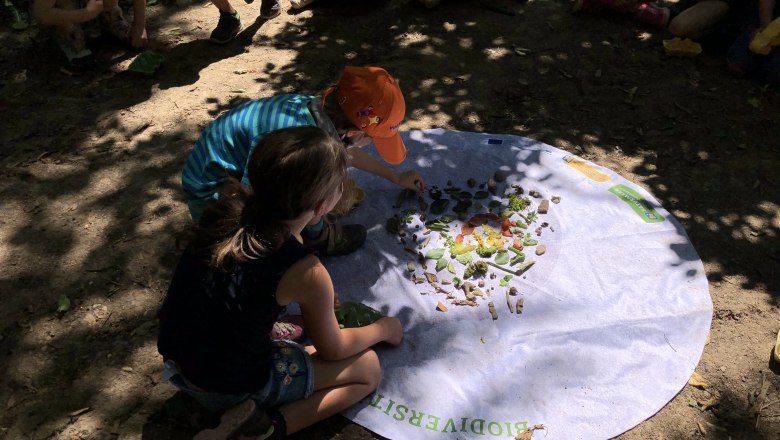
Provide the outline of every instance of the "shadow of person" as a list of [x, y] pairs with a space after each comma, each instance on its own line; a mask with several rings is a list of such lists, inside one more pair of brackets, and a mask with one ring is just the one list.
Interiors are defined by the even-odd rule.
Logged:
[[149, 440], [167, 439], [172, 440], [185, 439], [190, 440], [200, 430], [215, 426], [219, 423], [220, 414], [207, 411], [193, 399], [184, 393], [179, 391], [163, 403], [154, 413], [150, 414], [142, 429], [142, 439]]
[[230, 42], [223, 45], [214, 43], [208, 40], [196, 40], [177, 45], [165, 54], [165, 66], [174, 66], [176, 74], [160, 75], [159, 88], [164, 89], [194, 84], [199, 80], [201, 71], [213, 63], [241, 54], [252, 44], [255, 35], [268, 20], [258, 18], [250, 25], [246, 27]]

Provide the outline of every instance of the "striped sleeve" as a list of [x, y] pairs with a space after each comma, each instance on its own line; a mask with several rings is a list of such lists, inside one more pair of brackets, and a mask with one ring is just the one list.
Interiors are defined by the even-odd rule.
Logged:
[[278, 96], [251, 101], [241, 105], [221, 115], [207, 127], [196, 142], [185, 164], [182, 174], [182, 185], [187, 202], [191, 206], [206, 203], [209, 199], [216, 198], [221, 185], [229, 175], [247, 184], [246, 168], [248, 159], [254, 147], [261, 138], [273, 131], [285, 127], [316, 125], [315, 120], [306, 106], [314, 97], [301, 95], [280, 95]]

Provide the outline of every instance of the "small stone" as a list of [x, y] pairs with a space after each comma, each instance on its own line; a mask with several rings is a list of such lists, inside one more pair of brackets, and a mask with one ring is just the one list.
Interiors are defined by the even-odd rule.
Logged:
[[467, 181], [467, 185], [471, 188], [473, 188], [476, 184], [476, 180], [473, 178], [469, 178]]
[[497, 277], [495, 273], [491, 272], [490, 277], [491, 279], [495, 279]]
[[538, 255], [541, 255], [545, 253], [546, 251], [546, 246], [543, 244], [539, 244], [536, 248], [535, 252], [537, 256]]
[[506, 174], [501, 170], [497, 170], [494, 174], [494, 179], [498, 182], [503, 182], [505, 179], [506, 181]]
[[521, 314], [522, 314], [524, 306], [524, 298], [519, 298], [516, 303], [516, 314], [520, 315]]
[[489, 192], [495, 195], [497, 190], [497, 185], [496, 181], [492, 178], [490, 178], [487, 183], [487, 188]]
[[479, 280], [478, 282], [478, 286], [480, 287], [484, 287], [485, 285], [485, 281], [483, 280]]
[[493, 302], [492, 301], [488, 303], [488, 308], [493, 320], [497, 320], [498, 319], [498, 315], [495, 307]]
[[509, 290], [509, 294], [515, 296], [513, 295], [517, 295], [518, 291], [516, 287], [512, 286]]
[[448, 310], [448, 309], [440, 300], [437, 304], [436, 309], [442, 312], [447, 312]]
[[414, 272], [416, 269], [416, 263], [412, 261], [411, 261], [407, 263], [407, 270], [411, 272]]
[[551, 200], [554, 204], [556, 204], [560, 203], [561, 199], [561, 197], [559, 196], [553, 196], [552, 195]]
[[453, 282], [451, 280], [447, 279], [442, 279], [441, 282], [443, 285], [449, 285]]
[[529, 191], [529, 195], [532, 197], [536, 198], [540, 198], [541, 196], [541, 195], [538, 191], [534, 190], [530, 190], [532, 191]]
[[537, 212], [540, 214], [547, 214], [549, 209], [549, 202], [547, 199], [543, 199], [545, 200], [542, 200], [538, 208], [537, 207]]

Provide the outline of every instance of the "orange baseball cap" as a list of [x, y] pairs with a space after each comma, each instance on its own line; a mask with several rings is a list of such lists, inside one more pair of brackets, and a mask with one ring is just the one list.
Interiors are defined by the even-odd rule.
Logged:
[[346, 66], [336, 86], [327, 92], [335, 91], [338, 104], [351, 122], [370, 137], [381, 157], [390, 164], [398, 164], [404, 161], [406, 154], [406, 149], [398, 130], [405, 114], [405, 100], [398, 84], [384, 69], [377, 67], [364, 67]]

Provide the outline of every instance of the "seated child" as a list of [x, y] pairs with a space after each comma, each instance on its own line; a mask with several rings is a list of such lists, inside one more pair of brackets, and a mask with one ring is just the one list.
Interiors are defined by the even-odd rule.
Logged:
[[[302, 231], [309, 222], [331, 210], [340, 199], [346, 178], [347, 154], [342, 143], [318, 127], [306, 126], [276, 130], [261, 139], [249, 158], [248, 171], [251, 188], [231, 179], [224, 184], [219, 197], [208, 205], [199, 224], [193, 226], [192, 237], [174, 273], [168, 293], [160, 311], [158, 349], [165, 361], [164, 377], [210, 410], [226, 411], [219, 426], [199, 433], [196, 439], [226, 438], [238, 435], [266, 435], [262, 438], [281, 438], [339, 412], [361, 400], [377, 387], [381, 373], [378, 357], [369, 347], [383, 341], [397, 346], [403, 338], [401, 323], [396, 317], [384, 317], [364, 327], [340, 329], [334, 310], [334, 287], [325, 266], [303, 246]], [[276, 319], [286, 305], [298, 302], [312, 346], [304, 347], [291, 341], [273, 340], [269, 335]]]
[[668, 27], [669, 32], [676, 37], [683, 38], [698, 39], [712, 31], [714, 27], [727, 18], [730, 10], [728, 1], [724, 0], [700, 0], [693, 4], [687, 2], [683, 3], [684, 9], [671, 20]]
[[780, 15], [780, 3], [775, 0], [751, 0], [745, 2], [739, 10], [737, 20], [740, 33], [729, 49], [727, 57], [729, 70], [736, 75], [750, 78], [759, 84], [776, 87], [780, 86], [780, 49], [772, 48], [768, 54], [760, 54], [752, 52], [749, 48], [751, 41], [757, 33], [767, 27], [772, 20]]
[[133, 0], [133, 21], [132, 25], [124, 18], [122, 10], [118, 5], [118, 0], [33, 0], [31, 7], [34, 18], [42, 25], [53, 27], [55, 40], [67, 58], [70, 65], [74, 67], [79, 67], [87, 65], [92, 62], [91, 51], [86, 47], [85, 36], [80, 24], [97, 18], [103, 31], [124, 42], [128, 43], [133, 47], [143, 47], [147, 42], [145, 0]]

